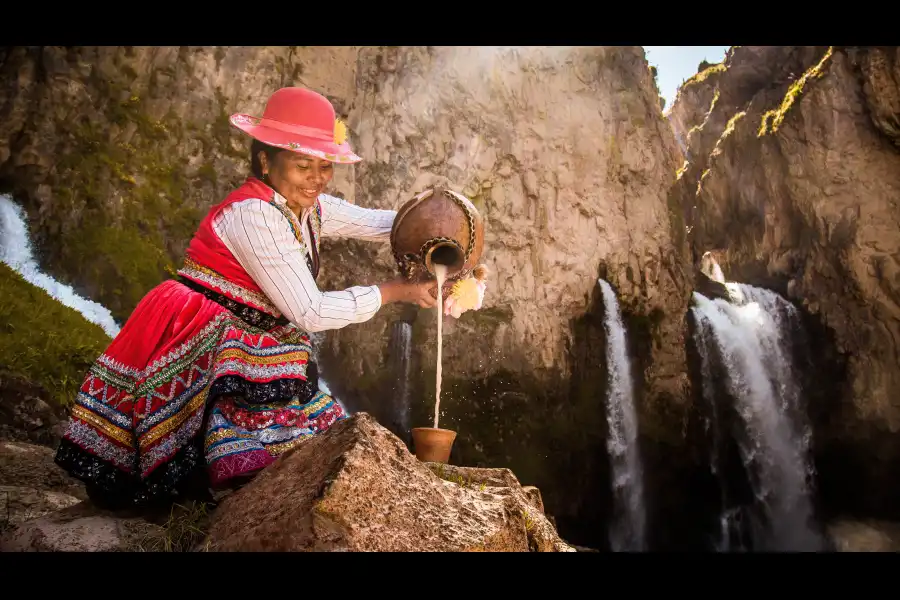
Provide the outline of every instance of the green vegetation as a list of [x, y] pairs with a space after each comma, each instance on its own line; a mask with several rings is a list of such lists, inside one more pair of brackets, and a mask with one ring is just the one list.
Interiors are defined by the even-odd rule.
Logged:
[[[210, 515], [210, 508], [205, 502], [189, 501], [186, 505], [176, 504], [172, 505], [168, 519], [161, 525], [146, 523], [141, 532], [131, 544], [130, 551], [157, 552], [187, 552], [195, 550], [202, 541], [206, 538]], [[204, 551], [210, 550], [208, 541], [200, 550]]]
[[741, 111], [732, 116], [728, 122], [721, 136], [719, 142], [725, 139], [733, 133], [738, 122], [746, 115], [746, 111]]
[[698, 124], [692, 127], [687, 134], [687, 140], [691, 140], [693, 136], [700, 133], [710, 116], [715, 109], [720, 97], [720, 90], [717, 88], [714, 93], [713, 97], [707, 110], [703, 120]]
[[[685, 82], [682, 86], [683, 89], [689, 86], [701, 83], [713, 75], [724, 72], [726, 69], [724, 62], [711, 65], [700, 71]], [[704, 64], [710, 64], [704, 62], [700, 64], [701, 68]]]
[[105, 349], [111, 340], [100, 327], [88, 321], [76, 311], [61, 304], [43, 290], [29, 283], [8, 266], [0, 263], [0, 367], [11, 374], [41, 385], [52, 399], [63, 405], [70, 403], [76, 394], [90, 365]]
[[[182, 124], [172, 110], [161, 119], [151, 118], [144, 109], [141, 98], [121, 84], [99, 79], [93, 83], [107, 101], [101, 120], [83, 118], [58, 122], [61, 137], [67, 137], [72, 150], [65, 153], [57, 164], [53, 219], [42, 232], [53, 239], [46, 265], [49, 271], [88, 287], [92, 297], [109, 307], [116, 318], [123, 320], [147, 291], [177, 269], [185, 242], [189, 240], [203, 216], [203, 208], [195, 198], [195, 184], [216, 187], [215, 167], [209, 159], [203, 163], [195, 175], [187, 176], [185, 163], [173, 149], [184, 137]], [[213, 139], [203, 144], [207, 152], [222, 146], [220, 119], [216, 119], [212, 133]], [[134, 131], [127, 142], [110, 133], [110, 124], [120, 131]], [[193, 127], [191, 137], [204, 138], [199, 128]]]
[[779, 107], [768, 111], [762, 116], [758, 137], [762, 137], [776, 132], [783, 122], [789, 110], [805, 91], [809, 83], [824, 76], [826, 67], [833, 54], [833, 47], [829, 47], [824, 55], [817, 64], [809, 69], [797, 80], [789, 88]]

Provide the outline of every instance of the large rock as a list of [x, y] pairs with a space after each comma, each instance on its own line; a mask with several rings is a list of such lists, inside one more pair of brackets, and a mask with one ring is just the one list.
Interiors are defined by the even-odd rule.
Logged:
[[734, 48], [716, 82], [718, 99], [701, 128], [705, 141], [691, 156], [696, 165], [685, 170], [683, 203], [692, 231], [691, 243], [695, 258], [713, 249], [730, 279], [768, 287], [795, 301], [806, 315], [811, 338], [802, 344], [813, 367], [807, 380], [807, 395], [815, 431], [815, 453], [823, 501], [830, 511], [900, 519], [900, 486], [896, 477], [900, 464], [900, 410], [896, 390], [900, 388], [900, 156], [897, 125], [900, 116], [900, 50], [896, 47], [751, 47]]
[[215, 513], [207, 542], [209, 550], [232, 551], [501, 551], [575, 551], [558, 537], [542, 512], [539, 497], [523, 489], [509, 470], [468, 470], [436, 465], [432, 469], [412, 456], [399, 439], [362, 412], [334, 426], [327, 434], [314, 437], [283, 456], [246, 486], [225, 499]]
[[0, 530], [17, 526], [30, 520], [35, 519], [79, 503], [80, 499], [67, 494], [29, 487], [0, 485]]

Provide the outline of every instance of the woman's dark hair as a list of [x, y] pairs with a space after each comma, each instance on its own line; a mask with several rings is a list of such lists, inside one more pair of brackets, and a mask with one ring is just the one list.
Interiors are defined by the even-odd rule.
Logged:
[[258, 140], [254, 139], [251, 145], [250, 153], [251, 153], [251, 174], [258, 179], [262, 179], [263, 175], [262, 166], [259, 157], [260, 152], [264, 152], [270, 165], [275, 160], [275, 156], [281, 152], [287, 150], [268, 145]]

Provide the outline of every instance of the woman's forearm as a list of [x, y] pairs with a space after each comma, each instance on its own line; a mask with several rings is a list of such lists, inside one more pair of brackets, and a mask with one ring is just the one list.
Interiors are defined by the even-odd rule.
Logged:
[[365, 208], [335, 197], [323, 194], [319, 199], [322, 210], [322, 236], [362, 239], [377, 241], [388, 241], [397, 211]]

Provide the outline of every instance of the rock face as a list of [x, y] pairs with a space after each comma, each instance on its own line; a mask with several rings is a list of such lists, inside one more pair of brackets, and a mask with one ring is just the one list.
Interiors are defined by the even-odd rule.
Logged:
[[[227, 116], [238, 111], [261, 113], [266, 99], [278, 86], [307, 84], [330, 97], [342, 115], [354, 93], [355, 47], [41, 47], [3, 47], [0, 57], [0, 192], [11, 192], [28, 212], [32, 238], [45, 271], [110, 309], [118, 320], [126, 318], [142, 295], [180, 264], [182, 252], [207, 208], [219, 200], [249, 172], [249, 140], [229, 126]], [[343, 170], [337, 186], [344, 189], [351, 170]]]
[[538, 495], [537, 503], [508, 470], [452, 469], [447, 472], [448, 481], [440, 477], [441, 465], [434, 465], [434, 471], [411, 455], [401, 441], [363, 412], [335, 425], [327, 434], [313, 438], [280, 458], [242, 489], [226, 498], [215, 513], [206, 546], [211, 551], [527, 551], [575, 551], [561, 540], [543, 514]]
[[[682, 159], [659, 108], [658, 94], [640, 48], [432, 48], [362, 49], [358, 69], [359, 92], [350, 118], [364, 160], [357, 168], [355, 198], [361, 205], [395, 208], [429, 185], [444, 184], [470, 197], [485, 218], [485, 262], [491, 270], [484, 309], [444, 322], [441, 424], [459, 432], [453, 461], [467, 465], [511, 467], [523, 480], [542, 487], [549, 510], [563, 522], [596, 517], [609, 488], [605, 454], [605, 342], [597, 277], [605, 277], [618, 292], [633, 338], [642, 425], [652, 454], [661, 443], [684, 447], [681, 434], [687, 414], [683, 316], [690, 284], [681, 264], [686, 250], [679, 211], [669, 210], [667, 194]], [[324, 375], [337, 396], [387, 423], [401, 419], [393, 402], [399, 376], [388, 369], [391, 322], [402, 319], [413, 323], [411, 426], [430, 424], [433, 412], [436, 350], [436, 320], [433, 312], [386, 311], [366, 324], [329, 333], [320, 351]], [[324, 264], [333, 288], [397, 274], [387, 246], [343, 242], [326, 246]]]
[[[730, 279], [774, 289], [803, 308], [814, 334], [809, 343], [816, 377], [807, 388], [815, 430], [815, 455], [825, 511], [848, 511], [891, 519], [900, 515], [900, 488], [894, 475], [900, 467], [900, 411], [896, 391], [900, 385], [900, 148], [897, 135], [900, 118], [900, 51], [895, 47], [736, 47], [725, 60], [725, 69], [714, 83], [716, 99], [690, 148], [692, 163], [681, 173], [682, 197], [694, 258], [712, 250]], [[682, 115], [697, 111], [687, 106], [672, 108]]]

